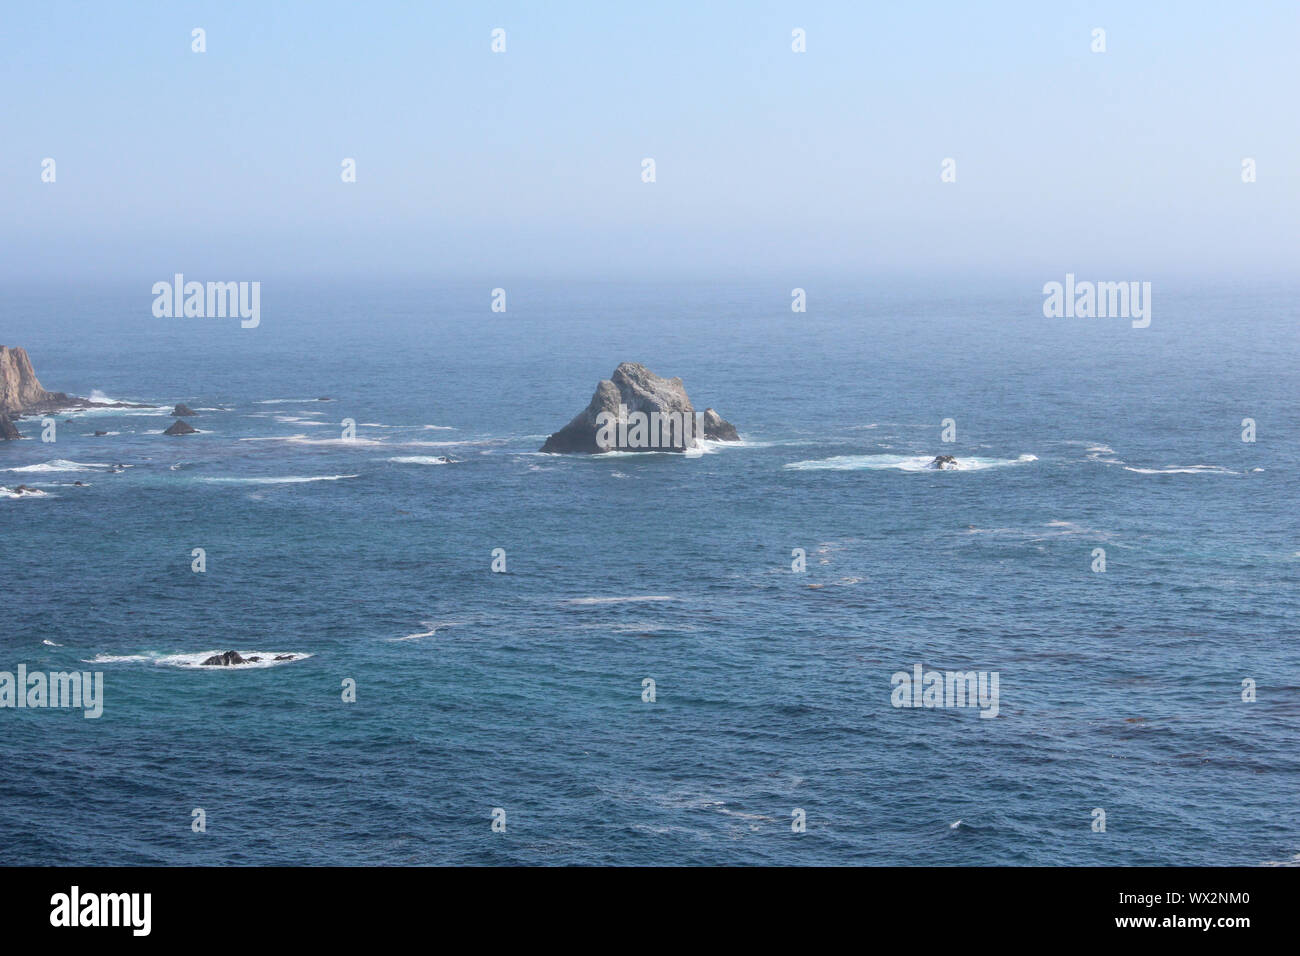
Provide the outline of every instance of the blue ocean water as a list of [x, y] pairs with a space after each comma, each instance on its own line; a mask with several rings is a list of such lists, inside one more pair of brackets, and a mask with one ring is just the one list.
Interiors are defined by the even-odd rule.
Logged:
[[[808, 283], [809, 312], [791, 313], [789, 283], [500, 283], [425, 285], [263, 283], [261, 327], [243, 330], [234, 319], [154, 319], [148, 285], [0, 289], [0, 342], [26, 347], [45, 388], [167, 407], [60, 415], [56, 443], [0, 442], [0, 486], [36, 485], [45, 497], [0, 498], [0, 669], [103, 671], [104, 713], [0, 709], [0, 859], [9, 864], [1262, 864], [1300, 855], [1300, 670], [1296, 650], [1300, 547], [1296, 289], [1155, 286], [1152, 326], [1134, 330], [1125, 319], [1044, 319], [1039, 281], [944, 289], [931, 284]], [[738, 425], [745, 443], [695, 456], [542, 457], [536, 450], [622, 361], [641, 361]], [[893, 708], [890, 675], [914, 667], [999, 673], [1000, 711]], [[263, 668], [194, 668], [203, 654], [224, 650], [307, 656]], [[197, 436], [162, 437], [174, 402], [198, 408]], [[934, 473], [917, 466], [943, 452], [964, 468]], [[508, 312], [490, 312], [490, 288], [508, 288]], [[356, 421], [358, 442], [340, 442], [342, 419]], [[206, 549], [207, 572], [191, 571], [192, 548]], [[494, 548], [506, 550], [507, 573], [490, 571]], [[1243, 418], [1257, 421], [1257, 442], [1241, 441]], [[207, 833], [191, 832], [193, 809], [205, 809]], [[791, 572], [794, 548], [807, 551], [807, 572]], [[492, 832], [492, 809], [506, 810], [506, 833]], [[956, 442], [940, 442], [943, 419], [956, 421]], [[794, 809], [806, 811], [807, 833], [791, 832]], [[1258, 701], [1242, 702], [1244, 679], [1256, 681]], [[1092, 571], [1094, 548], [1105, 548], [1107, 571]], [[341, 700], [343, 680], [356, 681], [356, 703]], [[1106, 832], [1093, 832], [1093, 809], [1106, 810]]]

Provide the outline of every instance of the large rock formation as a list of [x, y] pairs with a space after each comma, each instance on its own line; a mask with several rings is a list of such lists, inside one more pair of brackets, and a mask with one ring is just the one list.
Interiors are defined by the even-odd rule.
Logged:
[[[638, 363], [621, 363], [609, 379], [600, 381], [588, 406], [561, 429], [549, 436], [540, 450], [545, 453], [577, 453], [596, 454], [609, 451], [663, 451], [682, 452], [695, 445], [699, 437], [720, 441], [740, 441], [736, 429], [710, 408], [698, 419], [680, 378], [662, 379]], [[624, 414], [623, 425], [619, 425], [620, 405]]]
[[0, 346], [0, 413], [11, 415], [36, 413], [71, 407], [82, 407], [92, 404], [83, 399], [71, 397], [63, 393], [49, 392], [42, 387], [34, 372], [29, 358], [24, 348]]
[[60, 392], [50, 392], [43, 388], [36, 376], [27, 353], [23, 348], [0, 346], [0, 440], [10, 440], [20, 437], [13, 429], [10, 419], [16, 419], [24, 415], [43, 414], [65, 409], [77, 408], [144, 407], [127, 403], [97, 403]]

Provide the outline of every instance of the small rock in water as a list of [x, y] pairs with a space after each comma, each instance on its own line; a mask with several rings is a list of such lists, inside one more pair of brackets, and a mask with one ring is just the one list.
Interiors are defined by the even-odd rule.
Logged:
[[248, 662], [236, 652], [232, 650], [216, 655], [214, 655], [202, 662], [202, 666], [231, 666], [246, 663]]
[[174, 436], [190, 434], [196, 433], [198, 431], [183, 420], [178, 420], [162, 433], [165, 435]]
[[948, 455], [937, 455], [934, 459], [927, 467], [937, 470], [952, 470], [957, 468], [957, 462], [954, 456]]
[[197, 415], [197, 413], [186, 405], [182, 403], [176, 405], [174, 409], [170, 414], [174, 417], [192, 417]]

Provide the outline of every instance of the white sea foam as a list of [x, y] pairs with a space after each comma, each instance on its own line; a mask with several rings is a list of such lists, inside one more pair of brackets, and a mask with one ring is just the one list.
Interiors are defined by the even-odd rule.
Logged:
[[1190, 466], [1170, 466], [1162, 469], [1144, 468], [1125, 466], [1125, 470], [1142, 474], [1207, 474], [1236, 475], [1240, 473], [1221, 466], [1213, 465], [1194, 465]]
[[[259, 656], [260, 660], [239, 665], [204, 666], [202, 662], [225, 651], [212, 650], [196, 653], [172, 653], [148, 652], [141, 654], [121, 655], [99, 654], [90, 659], [82, 659], [85, 664], [149, 663], [161, 666], [184, 668], [196, 668], [206, 671], [227, 671], [266, 668], [295, 662], [314, 656], [308, 653], [279, 651], [236, 651], [239, 655], [246, 659]], [[287, 655], [291, 659], [276, 661], [274, 657]]]
[[421, 621], [420, 624], [430, 630], [415, 633], [400, 637], [386, 639], [391, 642], [406, 642], [434, 636], [439, 629], [443, 629], [457, 626], [462, 622], [452, 621]]
[[358, 427], [393, 429], [409, 429], [432, 430], [457, 430], [452, 426], [443, 426], [428, 424], [406, 425], [397, 425], [371, 422], [369, 423], [359, 423]]
[[43, 639], [42, 642], [43, 645], [55, 647], [60, 647], [64, 645], [62, 645], [47, 639]]
[[0, 470], [17, 473], [59, 473], [92, 471], [96, 469], [111, 469], [115, 467], [112, 463], [97, 463], [79, 462], [62, 459], [54, 459], [46, 462]]
[[8, 499], [42, 498], [49, 497], [48, 493], [37, 489], [28, 488], [22, 492], [18, 492], [12, 489], [0, 485], [0, 495]]
[[[326, 439], [310, 439], [306, 433], [292, 435], [285, 436], [246, 437], [238, 440], [246, 442], [260, 441], [269, 442], [283, 442], [291, 444], [318, 446], [364, 447], [371, 446], [380, 446], [391, 447], [381, 440], [369, 439], [358, 437], [351, 439], [336, 438]], [[298, 424], [314, 424], [309, 422], [303, 422]]]
[[400, 456], [387, 459], [390, 462], [397, 463], [431, 465], [438, 465], [451, 463], [445, 457], [435, 456]]
[[[791, 470], [828, 470], [847, 471], [870, 470], [899, 470], [909, 472], [939, 471], [930, 467], [935, 456], [931, 456], [877, 455], [836, 456], [828, 458], [787, 463], [784, 467]], [[976, 471], [1010, 466], [1038, 461], [1037, 456], [1025, 454], [1015, 459], [1003, 459], [976, 457], [957, 457], [955, 468], [951, 466], [942, 471]]]
[[675, 600], [673, 596], [655, 595], [644, 595], [640, 596], [600, 597], [586, 597], [567, 600], [562, 603], [577, 605], [591, 605], [642, 602], [658, 602]]
[[346, 475], [302, 476], [258, 477], [200, 477], [199, 481], [210, 483], [248, 484], [263, 485], [292, 484], [322, 481], [333, 481], [360, 477], [356, 473]]
[[[124, 408], [115, 407], [111, 404], [98, 403], [103, 407], [87, 408], [74, 408], [66, 410], [71, 414], [79, 418], [85, 416], [104, 416], [159, 417], [169, 415], [175, 406], [150, 406], [135, 408], [128, 407]], [[114, 401], [107, 398], [106, 403]], [[91, 401], [95, 401], [92, 397]]]

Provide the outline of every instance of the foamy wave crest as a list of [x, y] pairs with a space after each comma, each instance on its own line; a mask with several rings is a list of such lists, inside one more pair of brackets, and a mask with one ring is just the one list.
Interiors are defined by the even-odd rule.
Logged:
[[[157, 417], [169, 415], [174, 406], [147, 406], [142, 408], [120, 407], [113, 406], [117, 400], [102, 396], [102, 393], [93, 393], [88, 400], [103, 407], [86, 408], [82, 407], [69, 410], [71, 414], [77, 417], [88, 415], [93, 416], [134, 416]], [[101, 398], [96, 398], [94, 394], [100, 394]]]
[[1165, 474], [1203, 474], [1236, 475], [1240, 473], [1221, 466], [1211, 465], [1194, 465], [1190, 466], [1170, 466], [1162, 469], [1144, 468], [1125, 466], [1125, 470], [1137, 473], [1154, 475]]
[[673, 596], [655, 595], [644, 595], [640, 596], [600, 597], [587, 597], [570, 599], [562, 603], [576, 605], [590, 605], [645, 602], [658, 602], [675, 600]]
[[441, 430], [457, 430], [452, 426], [443, 426], [427, 424], [407, 425], [399, 425], [370, 422], [359, 423], [358, 427], [367, 428], [398, 429]]
[[[225, 652], [213, 650], [196, 653], [173, 653], [147, 652], [142, 654], [126, 655], [99, 654], [90, 659], [83, 659], [83, 663], [94, 664], [149, 663], [160, 666], [188, 669], [197, 668], [206, 671], [225, 671], [266, 668], [295, 662], [314, 656], [308, 653], [279, 651], [236, 651], [247, 663], [225, 666], [203, 665], [203, 661]], [[250, 661], [250, 657], [258, 657], [258, 661]], [[276, 656], [287, 659], [275, 660]]]
[[299, 476], [265, 477], [200, 477], [199, 481], [210, 483], [272, 485], [281, 484], [292, 484], [323, 481], [334, 481], [360, 477], [356, 474], [349, 475]]
[[278, 423], [294, 424], [302, 426], [323, 427], [334, 427], [332, 422], [317, 421], [311, 419], [315, 416], [309, 417], [305, 416], [277, 415], [273, 418]]
[[[930, 467], [936, 456], [928, 455], [917, 456], [889, 455], [878, 455], [836, 456], [828, 458], [787, 463], [784, 468], [792, 470], [826, 470], [847, 471], [870, 470], [897, 470], [909, 472], [938, 471]], [[1037, 456], [1026, 454], [1013, 459], [1002, 459], [975, 457], [957, 458], [955, 466], [949, 466], [943, 471], [976, 471], [1013, 466], [1038, 461]]]
[[421, 621], [420, 624], [428, 629], [427, 631], [419, 632], [400, 637], [385, 639], [391, 642], [404, 642], [422, 639], [428, 637], [435, 636], [438, 630], [457, 626], [462, 622], [452, 621]]
[[115, 465], [108, 463], [85, 463], [62, 459], [56, 459], [41, 463], [15, 467], [1, 470], [17, 473], [51, 473], [84, 472], [99, 469], [113, 469]]
[[0, 496], [9, 499], [40, 498], [49, 497], [48, 493], [37, 489], [28, 488], [21, 492], [2, 486], [0, 486]]
[[[377, 446], [391, 447], [381, 440], [368, 439], [359, 437], [351, 439], [336, 438], [324, 439], [314, 439], [303, 433], [285, 436], [241, 437], [240, 442], [282, 442], [290, 444], [317, 446], [360, 447]], [[298, 424], [313, 424], [308, 421]]]
[[447, 458], [440, 456], [400, 456], [388, 458], [388, 462], [410, 464], [435, 465], [450, 464]]

